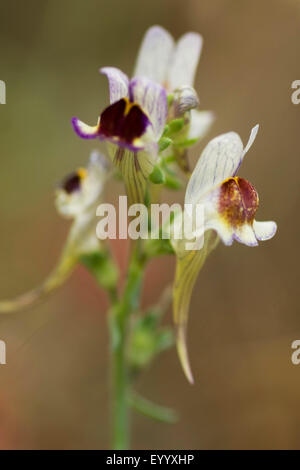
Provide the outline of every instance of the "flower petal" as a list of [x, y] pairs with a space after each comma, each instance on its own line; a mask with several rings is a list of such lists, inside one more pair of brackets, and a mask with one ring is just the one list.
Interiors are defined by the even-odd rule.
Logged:
[[251, 246], [257, 245], [257, 241], [252, 226], [255, 214], [258, 207], [258, 196], [254, 187], [247, 181], [242, 178], [236, 177], [231, 177], [207, 193], [200, 202], [204, 205], [204, 231], [211, 229], [215, 230], [226, 245], [231, 245], [234, 239], [244, 244]]
[[108, 140], [122, 147], [124, 147], [134, 151], [145, 147], [144, 139], [147, 140], [151, 135], [153, 141], [153, 127], [148, 116], [137, 103], [132, 102], [127, 98], [123, 98], [109, 106], [102, 112], [100, 117], [99, 136], [102, 140]]
[[99, 119], [96, 126], [90, 126], [86, 124], [80, 120], [78, 118], [74, 117], [71, 122], [74, 130], [79, 137], [86, 139], [93, 139], [97, 137], [98, 137], [99, 131]]
[[95, 205], [97, 205], [107, 176], [108, 169], [105, 163], [104, 156], [100, 155], [97, 151], [93, 151], [90, 156], [89, 165], [88, 163], [87, 169], [81, 168], [64, 179], [63, 184], [56, 190], [56, 208], [61, 215], [67, 218], [78, 218], [83, 214], [90, 210]]
[[239, 164], [243, 150], [243, 144], [238, 134], [232, 132], [218, 136], [210, 141], [205, 148], [202, 153], [194, 170], [187, 186], [185, 201], [187, 203], [196, 203], [206, 191], [213, 187], [232, 175]]
[[151, 148], [151, 146], [148, 147], [148, 151], [142, 150], [138, 152], [134, 152], [124, 148], [116, 147], [116, 145], [109, 143], [108, 145], [108, 149], [114, 165], [118, 167], [122, 175], [126, 189], [126, 191], [128, 198], [128, 204], [129, 206], [136, 203], [144, 203], [147, 179], [149, 175], [152, 171], [154, 166], [157, 154], [156, 153], [156, 147]]
[[253, 246], [257, 246], [258, 244], [253, 228], [250, 224], [244, 224], [238, 227], [232, 226], [225, 222], [216, 212], [213, 217], [212, 212], [209, 217], [205, 220], [204, 227], [204, 232], [210, 230], [214, 230], [218, 235], [222, 241], [226, 246], [231, 246], [234, 240], [238, 242], [246, 245], [251, 247]]
[[238, 134], [234, 132], [230, 132], [219, 136], [210, 141], [203, 151], [189, 181], [186, 192], [185, 203], [197, 203], [204, 193], [214, 186], [219, 184], [228, 178], [235, 175], [239, 167], [246, 152], [251, 146], [254, 140], [258, 130], [258, 125], [252, 129], [248, 143], [244, 150], [242, 142]]
[[139, 51], [133, 77], [146, 77], [163, 85], [167, 78], [167, 74], [173, 49], [174, 49], [174, 41], [171, 35], [163, 28], [159, 26], [153, 26], [146, 32]]
[[107, 76], [109, 82], [110, 102], [111, 104], [119, 100], [124, 97], [128, 97], [128, 89], [129, 81], [127, 76], [120, 70], [114, 67], [105, 67], [100, 69], [100, 73], [101, 73]]
[[148, 115], [152, 124], [156, 140], [158, 140], [162, 133], [164, 128], [167, 116], [167, 97], [165, 89], [158, 84], [146, 78], [135, 78], [130, 81], [129, 88], [129, 93], [131, 101], [138, 103], [141, 107]]
[[233, 237], [234, 239], [240, 243], [244, 244], [251, 247], [254, 246], [258, 246], [258, 244], [253, 228], [250, 224], [245, 224], [240, 227], [237, 227], [234, 232]]
[[174, 90], [179, 87], [185, 85], [193, 86], [195, 74], [201, 52], [203, 40], [200, 34], [191, 32], [184, 35], [180, 38], [176, 46], [169, 71], [169, 78], [168, 82], [171, 90]]
[[234, 240], [232, 227], [231, 227], [227, 224], [221, 218], [216, 216], [217, 217], [209, 217], [205, 222], [205, 224], [204, 231], [213, 230], [216, 232], [222, 241], [226, 246], [231, 246]]
[[239, 165], [236, 169], [234, 175], [231, 176], [235, 176], [237, 173], [244, 157], [251, 147], [256, 137], [257, 133], [259, 129], [259, 125], [258, 124], [252, 128], [248, 141], [243, 151]]
[[220, 185], [207, 192], [199, 202], [204, 208], [204, 220], [203, 227], [198, 227], [198, 230], [202, 229], [204, 233], [209, 230], [213, 230], [217, 232], [225, 245], [231, 245], [235, 240], [248, 246], [257, 246], [259, 241], [267, 240], [271, 238], [275, 235], [277, 227], [276, 223], [272, 221], [264, 222], [258, 222], [254, 219], [258, 206], [258, 196], [254, 187], [247, 181], [242, 178], [236, 177], [231, 177], [226, 180]]
[[270, 239], [274, 236], [277, 230], [277, 224], [273, 221], [266, 221], [262, 222], [254, 220], [253, 223], [253, 228], [256, 238], [260, 241], [262, 241]]
[[208, 131], [215, 119], [214, 113], [210, 111], [203, 111], [191, 110], [190, 126], [188, 135], [188, 139], [199, 139], [203, 138]]

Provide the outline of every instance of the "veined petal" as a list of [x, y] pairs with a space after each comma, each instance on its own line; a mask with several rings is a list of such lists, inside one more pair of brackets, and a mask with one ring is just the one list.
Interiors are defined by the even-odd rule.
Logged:
[[192, 140], [193, 139], [199, 139], [203, 138], [208, 131], [215, 119], [214, 113], [210, 111], [203, 111], [191, 110], [190, 125], [188, 136], [188, 139]]
[[196, 70], [200, 56], [203, 40], [200, 34], [191, 32], [184, 35], [178, 41], [174, 52], [169, 71], [168, 83], [170, 90], [174, 90], [179, 87], [185, 85], [193, 86]]
[[262, 241], [270, 239], [274, 236], [277, 230], [277, 224], [273, 221], [268, 221], [262, 222], [254, 220], [253, 223], [253, 228], [256, 238], [260, 241]]
[[96, 126], [91, 126], [86, 124], [80, 120], [78, 118], [74, 117], [71, 122], [74, 130], [79, 137], [86, 139], [93, 139], [99, 136], [99, 119]]
[[185, 203], [196, 203], [206, 191], [230, 177], [235, 175], [240, 165], [245, 154], [251, 146], [254, 140], [258, 130], [258, 125], [252, 129], [248, 143], [244, 150], [242, 142], [238, 134], [231, 132], [219, 136], [210, 141], [203, 151], [189, 181], [186, 192]]
[[184, 372], [189, 382], [193, 383], [194, 381], [189, 361], [186, 342], [186, 334], [190, 301], [195, 282], [200, 271], [208, 255], [214, 248], [218, 242], [218, 238], [214, 232], [210, 231], [205, 233], [204, 244], [201, 250], [191, 251], [185, 251], [177, 254], [177, 259], [175, 279], [173, 291], [173, 315], [177, 333], [177, 349], [180, 361]]
[[124, 182], [128, 199], [128, 204], [129, 206], [136, 203], [144, 203], [146, 184], [148, 177], [152, 171], [156, 160], [156, 147], [148, 147], [148, 151], [144, 150], [138, 152], [134, 152], [124, 148], [119, 148], [109, 143], [108, 148], [114, 165], [118, 167], [122, 175]]
[[188, 203], [196, 203], [206, 191], [218, 184], [233, 174], [240, 161], [243, 150], [243, 144], [238, 134], [232, 132], [218, 136], [210, 141], [205, 148], [202, 153], [193, 172], [186, 189], [185, 202]]
[[129, 88], [129, 94], [131, 101], [138, 103], [141, 107], [148, 115], [152, 124], [156, 140], [158, 140], [162, 133], [164, 128], [167, 116], [167, 97], [165, 89], [160, 85], [146, 78], [135, 78], [130, 81]]
[[128, 97], [128, 89], [129, 81], [127, 76], [120, 70], [114, 67], [105, 67], [100, 69], [100, 73], [105, 74], [109, 82], [110, 102], [111, 104], [119, 100], [124, 97]]
[[174, 46], [174, 41], [171, 35], [163, 28], [159, 26], [153, 26], [146, 32], [139, 51], [133, 77], [146, 77], [160, 84], [164, 84], [167, 78], [167, 74]]

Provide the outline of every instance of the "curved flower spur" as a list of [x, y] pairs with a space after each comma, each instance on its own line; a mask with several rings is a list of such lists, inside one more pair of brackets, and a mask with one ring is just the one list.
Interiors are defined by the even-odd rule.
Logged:
[[64, 217], [73, 220], [61, 257], [57, 265], [49, 276], [42, 285], [26, 293], [15, 299], [0, 301], [0, 313], [7, 313], [16, 311], [32, 304], [64, 283], [82, 257], [98, 252], [102, 249], [100, 242], [96, 236], [96, 226], [97, 220], [95, 215], [96, 209], [100, 201], [104, 186], [108, 173], [108, 169], [107, 164], [103, 156], [96, 151], [91, 153], [89, 162], [86, 168], [80, 168], [65, 178], [56, 190], [56, 199], [55, 201], [58, 212]]
[[174, 319], [177, 330], [177, 347], [180, 360], [185, 374], [189, 381], [193, 384], [193, 378], [188, 358], [186, 343], [186, 334], [189, 306], [193, 288], [199, 272], [207, 257], [221, 239], [225, 245], [231, 245], [235, 240], [248, 246], [257, 246], [259, 241], [268, 240], [275, 235], [277, 227], [274, 221], [259, 222], [254, 219], [259, 203], [258, 195], [252, 184], [237, 175], [239, 168], [246, 153], [254, 142], [258, 129], [258, 125], [252, 129], [249, 140], [245, 148], [238, 134], [232, 132], [218, 136], [209, 142], [198, 161], [187, 186], [185, 198], [185, 204], [194, 210], [198, 204], [203, 208], [204, 216], [200, 226], [195, 228], [195, 238], [202, 238], [202, 249], [191, 250], [187, 249], [186, 240], [173, 240], [172, 243], [177, 256], [177, 262], [173, 294], [173, 309]]

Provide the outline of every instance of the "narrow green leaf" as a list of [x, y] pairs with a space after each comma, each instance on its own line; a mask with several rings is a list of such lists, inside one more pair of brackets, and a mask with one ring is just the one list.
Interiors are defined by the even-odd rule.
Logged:
[[176, 177], [169, 174], [167, 174], [165, 180], [165, 187], [175, 190], [180, 190], [182, 187], [182, 183]]
[[130, 405], [138, 412], [145, 416], [146, 416], [155, 420], [169, 424], [173, 424], [178, 421], [179, 417], [176, 411], [170, 408], [165, 407], [158, 405], [143, 397], [135, 392], [132, 392], [129, 398]]
[[173, 140], [168, 137], [164, 137], [164, 136], [160, 139], [159, 144], [159, 152], [161, 152], [168, 148], [172, 142], [172, 141]]
[[105, 251], [101, 252], [100, 251], [81, 256], [80, 261], [96, 278], [100, 285], [106, 289], [110, 289], [115, 287], [118, 279], [118, 270], [109, 253]]
[[184, 148], [192, 146], [198, 142], [198, 139], [196, 138], [192, 139], [187, 139], [175, 142], [174, 143], [175, 146], [177, 147]]
[[166, 124], [163, 131], [162, 135], [163, 137], [167, 135], [169, 132], [169, 126], [170, 125]]
[[183, 118], [177, 118], [179, 119], [175, 119], [170, 122], [169, 123], [169, 130], [168, 134], [171, 135], [175, 134], [183, 129], [183, 128], [185, 124], [185, 119]]

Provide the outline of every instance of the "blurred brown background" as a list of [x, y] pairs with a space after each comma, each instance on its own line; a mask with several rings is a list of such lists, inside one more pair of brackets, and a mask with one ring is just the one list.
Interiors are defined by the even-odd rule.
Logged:
[[[42, 0], [2, 2], [0, 21], [0, 78], [7, 83], [7, 104], [0, 106], [1, 151], [0, 194], [1, 227], [0, 236], [0, 298], [7, 298], [23, 292], [39, 283], [54, 265], [68, 230], [68, 224], [56, 214], [53, 204], [53, 187], [64, 174], [85, 163], [95, 143], [82, 141], [75, 136], [70, 125], [70, 118], [75, 115], [93, 123], [97, 114], [108, 102], [107, 83], [97, 72], [99, 66], [114, 65], [130, 74], [143, 33], [151, 24], [162, 24], [176, 37], [189, 30], [200, 32], [205, 40], [196, 83], [202, 107], [216, 112], [216, 121], [210, 133], [194, 152], [193, 163], [206, 142], [216, 134], [236, 130], [246, 143], [252, 125], [260, 123], [261, 127], [255, 144], [247, 156], [240, 173], [254, 184], [260, 196], [259, 220], [275, 219], [280, 229], [273, 240], [251, 249], [236, 243], [230, 248], [221, 245], [211, 257], [199, 277], [192, 301], [189, 331], [189, 348], [197, 385], [191, 387], [184, 378], [174, 350], [164, 354], [139, 380], [138, 389], [147, 397], [178, 409], [181, 421], [173, 426], [158, 424], [137, 416], [133, 418], [133, 448], [226, 448], [300, 448], [300, 367], [291, 363], [291, 342], [300, 338], [298, 259], [299, 220], [297, 210], [299, 201], [300, 107], [291, 103], [291, 82], [300, 78], [300, 0], [184, 0], [153, 0], [149, 2], [113, 0]], [[82, 269], [78, 269], [69, 282], [44, 303], [22, 314], [0, 318], [0, 338], [7, 343], [7, 366], [0, 366], [0, 448], [27, 448], [107, 448], [109, 432], [108, 341], [106, 325], [106, 298], [99, 293], [93, 279]], [[173, 279], [174, 261], [168, 258], [151, 263], [142, 302], [147, 306], [158, 297], [163, 285]], [[107, 191], [107, 200], [114, 200], [121, 188], [117, 185]], [[117, 244], [115, 248], [124, 268], [125, 246]], [[172, 194], [172, 198], [182, 199], [182, 195]]]

